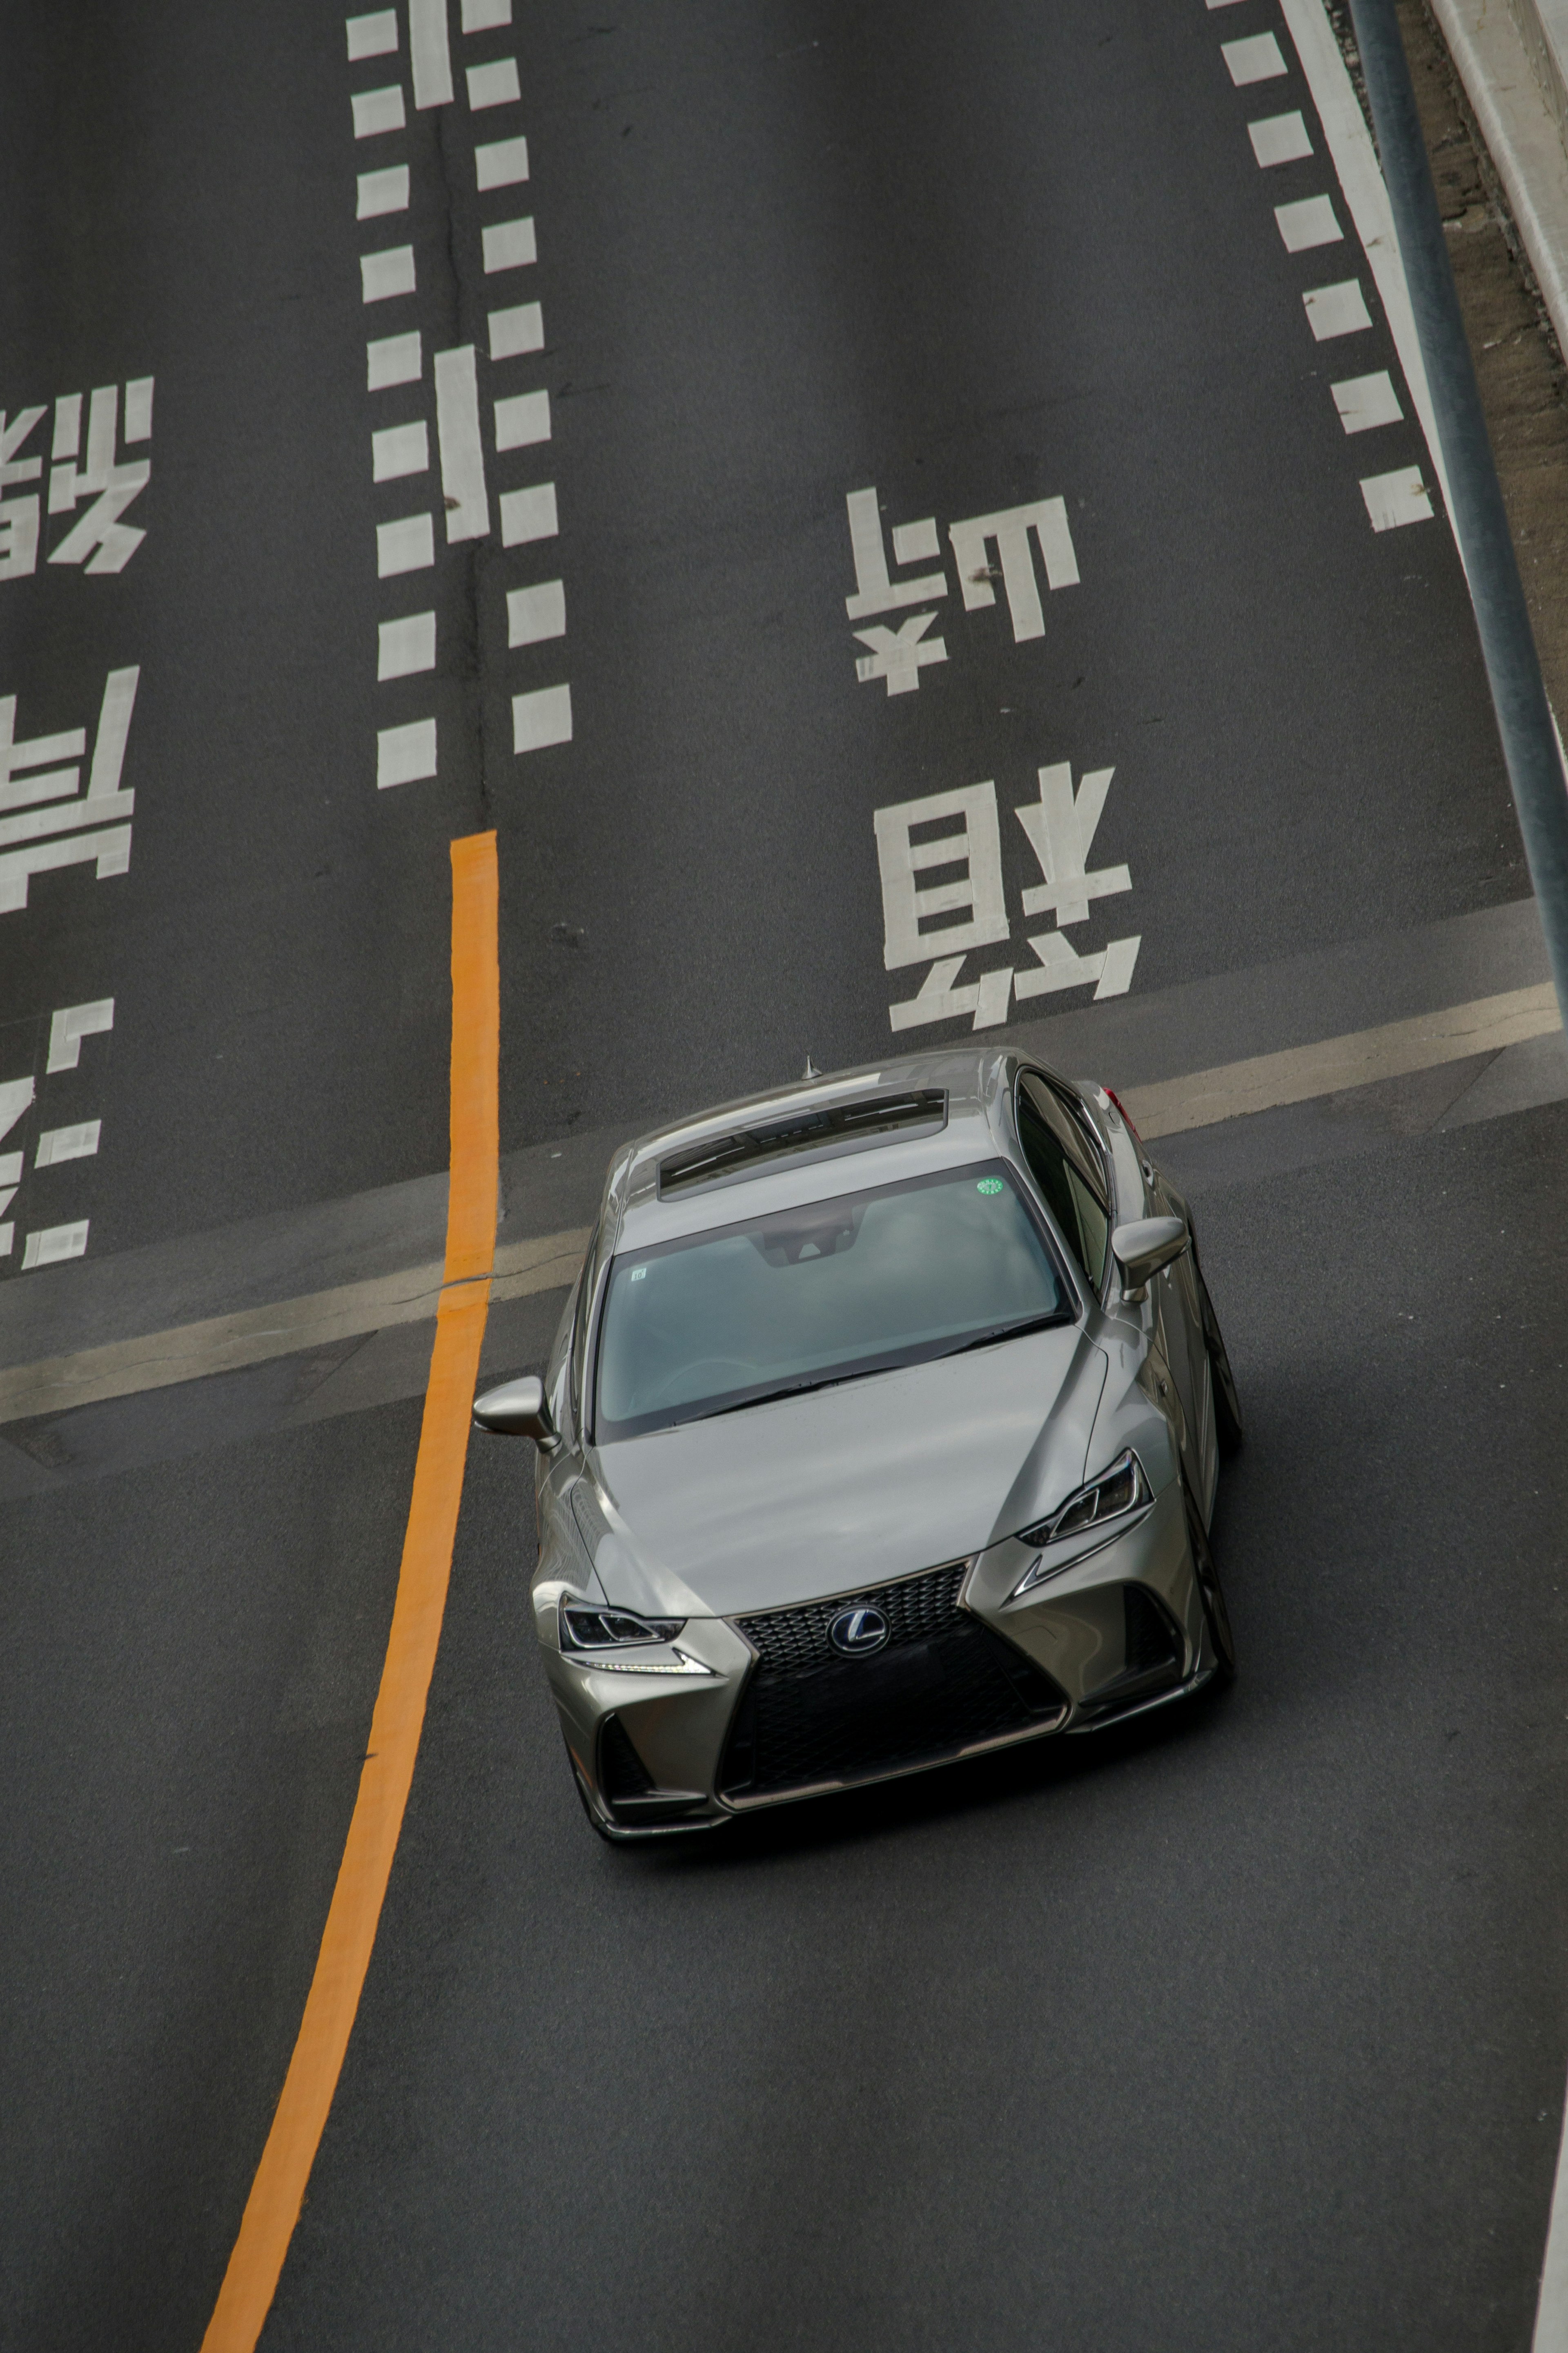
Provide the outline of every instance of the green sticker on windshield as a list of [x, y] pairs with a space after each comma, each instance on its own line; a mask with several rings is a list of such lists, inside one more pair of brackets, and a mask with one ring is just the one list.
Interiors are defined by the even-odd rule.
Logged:
[[1000, 1194], [1005, 1190], [1003, 1179], [995, 1176], [989, 1176], [977, 1181], [976, 1190], [984, 1195], [992, 1196]]

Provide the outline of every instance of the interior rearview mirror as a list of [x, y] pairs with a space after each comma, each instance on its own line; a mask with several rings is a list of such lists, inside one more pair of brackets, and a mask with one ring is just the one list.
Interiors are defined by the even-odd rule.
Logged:
[[560, 1442], [545, 1398], [543, 1385], [539, 1377], [528, 1376], [509, 1380], [481, 1394], [474, 1402], [472, 1417], [474, 1426], [491, 1434], [528, 1436], [544, 1451], [552, 1451]]
[[1188, 1248], [1188, 1235], [1184, 1220], [1172, 1215], [1128, 1222], [1115, 1228], [1111, 1237], [1111, 1249], [1122, 1275], [1123, 1297], [1135, 1304], [1146, 1297], [1149, 1280], [1177, 1259]]

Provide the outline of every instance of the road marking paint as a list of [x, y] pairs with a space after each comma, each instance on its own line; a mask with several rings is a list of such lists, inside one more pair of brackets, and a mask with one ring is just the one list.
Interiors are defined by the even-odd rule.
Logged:
[[431, 611], [379, 623], [377, 681], [432, 671], [436, 665], [436, 615]]
[[95, 1120], [44, 1132], [37, 1138], [33, 1166], [38, 1169], [79, 1158], [95, 1155], [99, 1152], [101, 1121]]
[[471, 111], [482, 111], [500, 105], [520, 101], [521, 93], [517, 63], [512, 58], [506, 58], [467, 68], [466, 79], [468, 104]]
[[395, 52], [398, 47], [397, 17], [395, 10], [385, 10], [353, 16], [346, 20], [347, 52], [351, 63], [369, 58]]
[[543, 349], [544, 338], [541, 303], [532, 302], [492, 311], [489, 315], [489, 357], [492, 363]]
[[1352, 280], [1305, 291], [1302, 299], [1314, 340], [1321, 342], [1369, 328], [1372, 323], [1358, 280]]
[[939, 558], [940, 553], [940, 536], [935, 518], [929, 518], [893, 526], [891, 539], [895, 561], [900, 565]]
[[376, 526], [378, 577], [384, 578], [431, 566], [435, 560], [432, 516], [427, 512], [397, 519]]
[[988, 542], [995, 542], [1016, 641], [1020, 642], [1044, 636], [1045, 627], [1030, 543], [1031, 533], [1038, 543], [1051, 592], [1079, 585], [1079, 575], [1063, 498], [1052, 497], [1010, 510], [955, 522], [948, 528], [966, 611], [995, 605], [986, 553]]
[[410, 168], [404, 164], [360, 174], [357, 177], [357, 219], [363, 220], [407, 209], [410, 199]]
[[1222, 44], [1221, 53], [1236, 87], [1245, 87], [1262, 80], [1284, 76], [1288, 69], [1274, 35], [1268, 33], [1237, 39]]
[[401, 86], [395, 84], [382, 88], [353, 93], [351, 99], [354, 139], [358, 140], [404, 129], [405, 125], [405, 100]]
[[894, 630], [881, 624], [854, 631], [855, 639], [871, 650], [855, 659], [856, 677], [862, 684], [883, 679], [888, 696], [918, 691], [920, 669], [946, 662], [949, 657], [944, 638], [928, 638], [925, 634], [937, 617], [931, 612], [910, 616]]
[[1502, 1049], [1560, 1029], [1561, 1021], [1552, 987], [1547, 983], [1455, 1006], [1433, 1013], [1266, 1055], [1145, 1087], [1121, 1091], [1134, 1124], [1147, 1140], [1306, 1101]]
[[481, 193], [526, 182], [529, 177], [529, 161], [526, 137], [478, 145], [475, 150], [477, 185]]
[[361, 257], [362, 301], [367, 304], [416, 292], [416, 270], [412, 247], [405, 245]]
[[1330, 388], [1347, 436], [1403, 420], [1403, 411], [1387, 371], [1378, 371], [1373, 374], [1332, 384]]
[[45, 1075], [79, 1067], [82, 1039], [112, 1030], [114, 1016], [113, 998], [58, 1009], [52, 1016]]
[[512, 21], [511, 0], [462, 0], [461, 28], [465, 35], [510, 26]]
[[1348, 209], [1369, 260], [1408, 389], [1447, 506], [1447, 477], [1406, 283], [1394, 234], [1389, 200], [1365, 121], [1321, 0], [1280, 0], [1281, 8], [1311, 94]]
[[1206, 6], [1211, 10], [1236, 4], [1236, 0], [1205, 0]]
[[[0, 913], [26, 908], [31, 875], [73, 864], [93, 862], [99, 880], [129, 871], [131, 826], [105, 823], [133, 815], [135, 794], [119, 787], [140, 670], [134, 667], [108, 673], [86, 796], [78, 800], [60, 797], [62, 772], [73, 788], [79, 770], [37, 774], [5, 796], [6, 804], [27, 798], [37, 804], [0, 821]], [[48, 753], [68, 740], [74, 749], [81, 730], [63, 738], [42, 738], [17, 746], [8, 740], [15, 715], [15, 697], [0, 700], [0, 742], [7, 779], [11, 768], [26, 765], [29, 754]]]
[[427, 427], [424, 420], [414, 421], [372, 432], [373, 480], [377, 483], [428, 471], [429, 460]]
[[566, 632], [563, 584], [559, 578], [507, 592], [508, 643], [510, 649], [563, 638]]
[[82, 1220], [29, 1232], [25, 1240], [22, 1266], [24, 1271], [80, 1257], [85, 1254], [89, 1233], [89, 1220]]
[[552, 481], [502, 494], [500, 500], [502, 546], [510, 547], [556, 536], [559, 529], [555, 487]]
[[534, 221], [531, 215], [510, 220], [484, 227], [481, 237], [483, 269], [487, 275], [534, 263], [538, 258]]
[[367, 389], [374, 391], [419, 380], [422, 374], [422, 349], [420, 331], [416, 330], [367, 343]]
[[1297, 252], [1342, 240], [1343, 234], [1335, 216], [1331, 198], [1320, 195], [1275, 207], [1275, 217], [1287, 251]]
[[[0, 1370], [0, 1422], [26, 1419], [180, 1384], [435, 1318], [443, 1279], [443, 1264], [435, 1261], [355, 1283]], [[592, 1229], [584, 1226], [503, 1245], [496, 1251], [492, 1303], [568, 1289], [575, 1279]]]
[[435, 777], [437, 774], [437, 722], [431, 718], [377, 732], [377, 787], [384, 790], [406, 783]]
[[1380, 533], [1433, 518], [1434, 511], [1418, 467], [1407, 467], [1362, 480], [1360, 485], [1373, 531]]
[[493, 405], [497, 452], [540, 444], [552, 438], [548, 391], [541, 390], [498, 400]]
[[1269, 168], [1310, 156], [1314, 152], [1301, 113], [1298, 111], [1252, 121], [1247, 127], [1256, 159], [1261, 168]]
[[879, 498], [874, 486], [847, 493], [846, 503], [858, 590], [845, 600], [849, 619], [860, 619], [947, 596], [948, 585], [944, 571], [895, 583], [890, 580], [882, 535]]
[[408, 0], [409, 34], [416, 110], [420, 111], [452, 102], [453, 93], [446, 0]]
[[123, 440], [128, 444], [151, 438], [154, 378], [127, 380], [124, 388]]
[[488, 1312], [499, 1178], [498, 1088], [499, 985], [495, 838], [493, 832], [453, 842], [451, 1159], [446, 1265], [394, 1614], [359, 1790], [294, 2052], [202, 2352], [252, 2353], [270, 2307], [340, 2075], [367, 1971], [412, 1780], [442, 1622], [462, 1491], [471, 1409]]
[[475, 350], [470, 345], [435, 353], [433, 361], [447, 543], [488, 535], [490, 527], [480, 437]]
[[515, 695], [512, 699], [514, 752], [521, 754], [569, 742], [573, 737], [573, 716], [569, 684], [562, 684]]

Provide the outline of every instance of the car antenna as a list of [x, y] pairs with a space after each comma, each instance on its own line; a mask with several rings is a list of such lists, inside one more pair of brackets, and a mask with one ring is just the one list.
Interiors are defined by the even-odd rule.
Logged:
[[811, 1081], [819, 1078], [822, 1074], [815, 1065], [808, 1050], [806, 1058], [803, 1077], [805, 1081]]

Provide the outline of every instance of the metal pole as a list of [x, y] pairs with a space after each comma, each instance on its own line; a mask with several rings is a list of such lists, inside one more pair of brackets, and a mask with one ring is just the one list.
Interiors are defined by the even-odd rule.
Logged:
[[1564, 1027], [1568, 1029], [1568, 800], [1558, 739], [1546, 693], [1463, 324], [1394, 0], [1350, 0], [1373, 125], [1448, 480], [1452, 519], [1468, 583], [1504, 755]]

